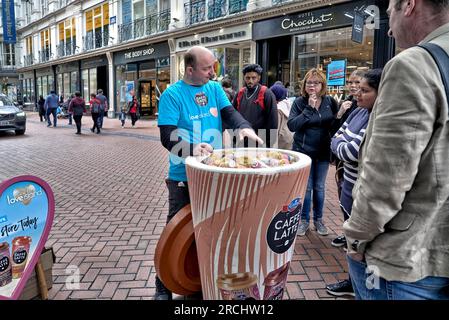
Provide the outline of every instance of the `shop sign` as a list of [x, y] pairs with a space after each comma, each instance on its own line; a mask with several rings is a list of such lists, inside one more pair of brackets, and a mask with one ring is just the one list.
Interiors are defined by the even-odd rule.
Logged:
[[32, 176], [20, 176], [0, 183], [0, 299], [18, 299], [37, 263], [48, 237], [53, 221], [55, 205], [53, 193], [49, 185], [40, 178]]
[[101, 56], [103, 57], [97, 57], [90, 59], [81, 61], [81, 69], [85, 69], [94, 68], [101, 66], [107, 65], [108, 64], [107, 60], [105, 56]]
[[254, 40], [261, 40], [274, 37], [292, 34], [300, 34], [347, 26], [352, 24], [352, 19], [344, 13], [350, 12], [351, 14], [355, 11], [359, 11], [368, 5], [371, 4], [370, 1], [361, 1], [363, 2], [349, 3], [317, 10], [278, 17], [273, 19], [254, 22], [252, 31]]
[[351, 40], [358, 43], [363, 43], [363, 35], [364, 23], [364, 19], [363, 15], [357, 12], [354, 12], [354, 18], [352, 28], [352, 35]]
[[116, 16], [112, 16], [111, 18], [110, 16], [110, 20], [109, 24], [111, 25], [116, 24]]
[[346, 60], [333, 60], [327, 67], [327, 84], [330, 86], [343, 86], [345, 85], [346, 71]]
[[10, 0], [2, 0], [2, 10], [3, 32], [3, 42], [9, 44], [16, 44], [16, 35], [15, 14], [14, 1]]
[[169, 46], [168, 48], [168, 42], [164, 42], [155, 44], [139, 47], [132, 50], [125, 51], [123, 52], [119, 52], [114, 55], [114, 62], [117, 66], [117, 64], [125, 64], [131, 62], [146, 60], [151, 59], [155, 59], [170, 56]]
[[249, 24], [230, 28], [225, 28], [220, 30], [216, 30], [194, 36], [180, 38], [176, 40], [176, 47], [177, 51], [184, 51], [191, 47], [198, 45], [206, 46], [215, 46], [223, 44], [230, 43], [238, 41], [251, 40], [251, 28]]

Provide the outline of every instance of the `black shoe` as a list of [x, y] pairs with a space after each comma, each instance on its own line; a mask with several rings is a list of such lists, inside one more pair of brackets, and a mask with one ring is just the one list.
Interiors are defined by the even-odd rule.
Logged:
[[335, 247], [339, 247], [347, 245], [346, 244], [346, 239], [344, 235], [342, 235], [332, 240], [331, 245]]
[[155, 284], [156, 286], [156, 290], [153, 300], [172, 300], [172, 292], [164, 286], [164, 285], [161, 280], [157, 277], [156, 278]]
[[93, 134], [95, 130], [94, 129], [94, 128], [92, 128], [90, 129]]
[[47, 124], [47, 127], [51, 127], [51, 124]]
[[349, 280], [343, 280], [336, 283], [328, 285], [326, 287], [327, 292], [332, 295], [337, 296], [344, 296], [346, 295], [351, 296], [355, 296], [351, 281]]
[[74, 134], [76, 134], [80, 135], [81, 133], [82, 132], [77, 132]]
[[95, 133], [100, 134], [102, 132], [99, 130]]

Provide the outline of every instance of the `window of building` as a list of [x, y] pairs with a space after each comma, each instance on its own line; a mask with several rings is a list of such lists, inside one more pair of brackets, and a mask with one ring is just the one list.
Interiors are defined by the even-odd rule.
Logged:
[[105, 46], [107, 46], [109, 41], [109, 3], [105, 3], [101, 5], [89, 10], [85, 12], [86, 30], [86, 36], [84, 39], [84, 44], [85, 50], [89, 50]]
[[15, 66], [15, 48], [13, 44], [9, 44], [3, 43], [1, 47], [2, 52], [2, 64], [6, 66]]
[[42, 9], [41, 14], [42, 12], [42, 17], [43, 17], [49, 13], [48, 0], [40, 0], [40, 5]]
[[76, 27], [75, 18], [70, 18], [62, 22], [60, 22], [58, 26], [59, 30], [59, 43], [57, 51], [59, 56], [63, 56], [70, 55], [75, 53], [76, 43]]
[[[328, 65], [334, 61], [339, 60], [346, 60], [346, 68], [344, 71], [347, 79], [351, 73], [357, 69], [367, 70], [372, 68], [374, 44], [374, 30], [365, 29], [363, 43], [359, 44], [351, 40], [352, 31], [351, 27], [343, 28], [319, 32], [300, 35], [294, 37], [293, 73], [290, 77], [292, 86], [297, 96], [300, 91], [302, 81], [307, 71], [313, 68], [321, 69], [325, 75]], [[344, 86], [329, 86], [329, 93], [334, 96], [338, 101], [344, 98], [345, 90]]]
[[40, 62], [44, 62], [49, 60], [50, 59], [51, 45], [50, 28], [43, 30], [40, 33], [40, 47], [39, 58]]

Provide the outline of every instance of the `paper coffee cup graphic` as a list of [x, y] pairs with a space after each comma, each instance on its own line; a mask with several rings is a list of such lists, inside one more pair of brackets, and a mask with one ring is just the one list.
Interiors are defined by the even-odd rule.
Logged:
[[252, 148], [234, 150], [231, 156], [227, 150], [217, 150], [209, 159], [190, 157], [186, 159], [186, 163], [193, 222], [200, 274], [203, 298], [208, 300], [275, 299], [282, 299], [289, 266], [293, 253], [304, 195], [307, 187], [311, 161], [308, 156], [292, 151], [274, 149]]

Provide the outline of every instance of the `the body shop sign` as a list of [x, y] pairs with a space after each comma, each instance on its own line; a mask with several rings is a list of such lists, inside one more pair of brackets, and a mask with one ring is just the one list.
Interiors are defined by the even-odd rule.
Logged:
[[20, 295], [39, 258], [47, 239], [52, 225], [54, 213], [54, 197], [49, 185], [41, 179], [33, 176], [21, 176], [6, 181], [0, 184], [0, 299], [17, 299]]
[[259, 40], [292, 34], [299, 34], [338, 28], [352, 25], [352, 19], [344, 13], [351, 13], [361, 10], [374, 1], [361, 1], [363, 2], [350, 3], [334, 6], [329, 6], [322, 9], [281, 16], [273, 19], [254, 22], [252, 31], [254, 40]]

